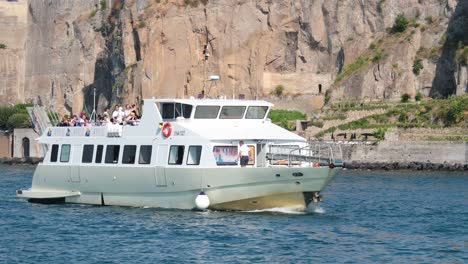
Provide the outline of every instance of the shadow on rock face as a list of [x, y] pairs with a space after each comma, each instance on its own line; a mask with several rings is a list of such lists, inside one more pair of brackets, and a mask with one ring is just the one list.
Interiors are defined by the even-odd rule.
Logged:
[[429, 96], [438, 98], [442, 97], [444, 98], [449, 96], [455, 94], [457, 85], [456, 74], [458, 70], [459, 64], [457, 61], [456, 56], [457, 48], [461, 45], [468, 45], [468, 1], [459, 1], [449, 22], [446, 34], [446, 40], [442, 48], [442, 53], [437, 63], [435, 76]]

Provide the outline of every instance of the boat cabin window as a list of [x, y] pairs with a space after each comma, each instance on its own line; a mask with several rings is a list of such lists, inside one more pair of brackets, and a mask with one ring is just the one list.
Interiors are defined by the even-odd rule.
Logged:
[[94, 147], [94, 145], [84, 145], [83, 149], [82, 158], [82, 163], [90, 163], [92, 162]]
[[247, 164], [248, 165], [255, 165], [255, 157], [256, 153], [255, 150], [255, 146], [253, 145], [248, 145], [249, 151], [249, 160]]
[[175, 145], [170, 147], [169, 157], [168, 164], [173, 165], [181, 165], [183, 161], [184, 151], [184, 146], [179, 146]]
[[215, 119], [217, 118], [220, 107], [221, 106], [197, 106], [196, 109], [195, 114], [195, 118], [198, 119]]
[[133, 164], [135, 163], [136, 153], [136, 145], [125, 145], [123, 150], [122, 163], [125, 164]]
[[57, 162], [58, 157], [58, 153], [59, 145], [55, 144], [53, 144], [52, 147], [51, 152], [51, 156], [50, 161], [53, 162]]
[[150, 145], [143, 145], [140, 147], [139, 160], [139, 164], [150, 164], [151, 160], [152, 152], [152, 146]]
[[68, 162], [70, 157], [70, 153], [71, 145], [69, 144], [63, 144], [61, 147], [60, 163], [61, 162]]
[[224, 106], [221, 111], [220, 115], [220, 119], [242, 119], [246, 108], [245, 106]]
[[102, 162], [103, 146], [104, 145], [98, 145], [97, 148], [95, 160], [95, 163], [100, 163]]
[[162, 114], [162, 118], [165, 119], [174, 119], [178, 117], [190, 118], [193, 106], [188, 104], [174, 103], [163, 103], [161, 104]]
[[190, 146], [188, 152], [187, 160], [186, 164], [189, 165], [199, 165], [201, 156], [202, 146]]
[[236, 146], [214, 146], [213, 150], [213, 154], [215, 159], [218, 166], [231, 165], [237, 165], [238, 155], [238, 147]]
[[120, 145], [107, 145], [106, 150], [105, 159], [105, 163], [114, 163], [114, 164], [118, 163], [119, 153], [120, 149]]
[[268, 106], [250, 106], [247, 111], [245, 118], [248, 119], [264, 119], [265, 116], [268, 110]]

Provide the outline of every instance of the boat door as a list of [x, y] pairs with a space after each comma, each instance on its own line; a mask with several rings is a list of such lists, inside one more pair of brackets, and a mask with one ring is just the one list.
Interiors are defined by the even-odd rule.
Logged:
[[155, 182], [156, 187], [167, 187], [166, 173], [166, 169], [165, 168], [167, 164], [168, 156], [168, 145], [159, 145], [158, 149], [157, 160], [154, 174]]
[[80, 161], [81, 155], [77, 155], [77, 153], [82, 153], [82, 149], [83, 147], [79, 145], [72, 145], [72, 147], [70, 151], [71, 160], [70, 177], [72, 183], [79, 183], [80, 181], [80, 167], [79, 165], [81, 161], [81, 159]]
[[265, 167], [266, 165], [266, 144], [264, 143], [258, 143], [256, 149], [256, 156], [257, 160], [256, 161], [257, 167]]

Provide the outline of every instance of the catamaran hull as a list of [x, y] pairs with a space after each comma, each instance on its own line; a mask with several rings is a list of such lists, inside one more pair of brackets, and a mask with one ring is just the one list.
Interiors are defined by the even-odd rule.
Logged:
[[312, 200], [313, 195], [321, 191], [341, 169], [325, 167], [285, 167], [281, 166], [260, 168], [224, 168], [220, 170], [216, 168], [182, 168], [145, 167], [79, 166], [63, 166], [40, 164], [34, 174], [32, 188], [28, 190], [18, 191], [17, 195], [35, 202], [45, 202], [49, 200], [85, 204], [189, 209], [196, 208], [195, 199], [202, 189], [206, 194], [210, 202], [209, 209], [218, 210], [257, 210], [281, 207], [292, 207], [300, 210], [305, 209]]

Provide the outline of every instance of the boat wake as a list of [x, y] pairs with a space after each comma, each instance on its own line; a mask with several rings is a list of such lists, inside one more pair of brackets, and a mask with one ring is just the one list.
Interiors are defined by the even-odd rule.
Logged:
[[304, 207], [300, 206], [296, 206], [298, 207], [281, 207], [265, 209], [258, 210], [244, 211], [242, 212], [249, 213], [265, 213], [265, 212], [269, 213], [273, 213], [292, 214], [306, 214], [307, 212], [308, 211], [304, 211]]
[[325, 209], [319, 205], [315, 204], [311, 204], [308, 206], [306, 211], [309, 213], [321, 214], [325, 214]]

